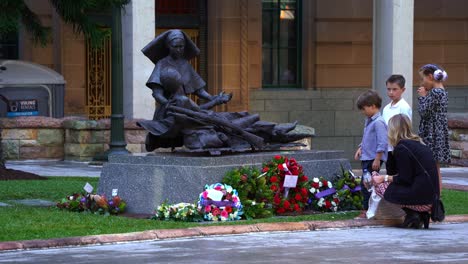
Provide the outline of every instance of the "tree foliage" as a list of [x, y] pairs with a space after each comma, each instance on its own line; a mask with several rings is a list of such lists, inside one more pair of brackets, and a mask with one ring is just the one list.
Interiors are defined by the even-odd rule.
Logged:
[[[130, 2], [130, 0], [49, 0], [56, 11], [61, 17], [65, 23], [71, 24], [75, 33], [82, 33], [85, 37], [90, 39], [92, 46], [100, 46], [104, 38], [110, 34], [110, 30], [103, 30], [101, 26], [91, 18], [92, 14], [102, 13], [110, 10], [114, 7], [121, 8]], [[12, 33], [17, 32], [21, 24], [32, 36], [34, 42], [45, 46], [50, 40], [50, 27], [43, 26], [39, 18], [26, 4], [23, 0], [0, 0], [0, 7], [1, 12], [0, 17], [0, 36]]]

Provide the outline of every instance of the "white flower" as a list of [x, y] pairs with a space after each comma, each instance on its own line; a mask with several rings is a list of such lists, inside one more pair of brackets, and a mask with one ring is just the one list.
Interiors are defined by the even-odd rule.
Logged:
[[314, 194], [316, 191], [317, 190], [313, 187], [309, 189], [310, 192]]
[[69, 199], [70, 200], [74, 200], [74, 196], [70, 196]]
[[226, 191], [229, 193], [230, 193], [234, 190], [233, 189], [231, 186], [227, 185], [226, 187]]
[[323, 206], [324, 202], [324, 198], [320, 198], [318, 202], [317, 203], [318, 206], [321, 207]]
[[319, 181], [319, 179], [317, 178], [313, 178], [313, 182], [318, 183]]
[[333, 187], [331, 182], [329, 181], [327, 182], [328, 188], [332, 188]]
[[323, 184], [320, 180], [319, 185], [319, 187], [323, 187]]
[[254, 200], [252, 203], [252, 206], [256, 205], [256, 202]]

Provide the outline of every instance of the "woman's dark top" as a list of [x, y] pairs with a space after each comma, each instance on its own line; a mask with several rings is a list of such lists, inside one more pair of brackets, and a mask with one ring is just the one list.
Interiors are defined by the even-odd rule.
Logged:
[[[394, 149], [394, 155], [398, 172], [398, 176], [393, 177], [393, 181], [388, 187], [384, 194], [384, 198], [388, 201], [396, 204], [407, 205], [418, 205], [433, 204], [434, 191], [439, 191], [439, 183], [436, 163], [433, 157], [431, 149], [417, 141], [411, 140], [401, 140]], [[414, 154], [414, 158], [408, 150], [409, 149]], [[430, 176], [428, 177], [425, 173], [424, 168]], [[408, 148], [407, 150], [404, 146]], [[423, 169], [419, 164], [421, 164]]]

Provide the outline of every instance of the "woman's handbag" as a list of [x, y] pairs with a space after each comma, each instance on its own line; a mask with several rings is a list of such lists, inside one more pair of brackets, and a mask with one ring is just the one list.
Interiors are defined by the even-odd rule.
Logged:
[[424, 171], [434, 192], [434, 198], [431, 211], [431, 220], [434, 222], [442, 222], [445, 218], [445, 210], [442, 201], [439, 196], [439, 192], [438, 190], [436, 191], [432, 183], [430, 176], [419, 161], [415, 156], [411, 150], [403, 144], [400, 144], [409, 151], [413, 157]]
[[436, 195], [433, 202], [431, 212], [431, 217], [432, 221], [437, 222], [442, 222], [445, 218], [445, 211], [444, 206], [442, 202], [439, 198], [438, 195]]

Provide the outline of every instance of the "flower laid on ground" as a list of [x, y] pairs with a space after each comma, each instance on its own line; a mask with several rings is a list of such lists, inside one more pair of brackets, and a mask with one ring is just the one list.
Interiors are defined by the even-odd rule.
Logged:
[[358, 210], [362, 209], [362, 201], [363, 197], [360, 191], [360, 179], [355, 177], [351, 170], [347, 170], [345, 171], [343, 167], [341, 167], [341, 174], [337, 174], [334, 179], [335, 187], [337, 191], [337, 195], [340, 201], [340, 204], [338, 210]]
[[167, 202], [163, 202], [157, 209], [155, 215], [152, 219], [161, 220], [170, 220], [181, 221], [194, 222], [198, 222], [203, 220], [201, 215], [198, 210], [197, 206], [195, 204], [187, 203], [180, 203], [172, 205], [167, 204]]
[[210, 221], [226, 221], [239, 220], [243, 214], [243, 210], [241, 202], [238, 196], [237, 190], [233, 189], [230, 185], [219, 183], [209, 185], [205, 185], [204, 191], [199, 195], [198, 208], [204, 219]]
[[[262, 172], [266, 174], [267, 183], [274, 194], [273, 199], [273, 205], [276, 213], [280, 214], [288, 212], [301, 212], [307, 204], [309, 196], [308, 189], [310, 188], [309, 185], [308, 177], [304, 175], [302, 166], [298, 164], [294, 158], [289, 159], [284, 156], [276, 155], [273, 159], [268, 162], [263, 164]], [[295, 175], [298, 177], [296, 187], [288, 188], [283, 187], [286, 175]]]
[[240, 200], [242, 201], [244, 215], [246, 219], [270, 217], [272, 216], [272, 209], [273, 193], [268, 184], [267, 183], [265, 175], [260, 173], [259, 169], [252, 167], [242, 167], [227, 172], [223, 179], [223, 183], [231, 185], [234, 189], [238, 190]]
[[104, 195], [88, 194], [84, 194], [76, 193], [62, 199], [61, 202], [57, 202], [57, 207], [61, 209], [65, 209], [70, 211], [83, 212], [90, 212], [98, 214], [115, 214], [124, 213], [126, 206], [126, 202], [118, 196], [114, 196], [109, 201]]
[[309, 190], [311, 194], [311, 198], [309, 202], [311, 206], [314, 210], [326, 212], [327, 211], [337, 211], [340, 201], [337, 194], [336, 195], [336, 190], [333, 186], [332, 182], [325, 179], [325, 178], [321, 177], [319, 178], [315, 177], [312, 179], [311, 186]]

